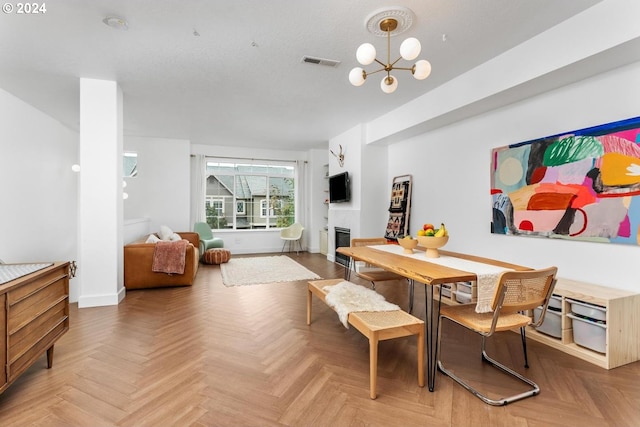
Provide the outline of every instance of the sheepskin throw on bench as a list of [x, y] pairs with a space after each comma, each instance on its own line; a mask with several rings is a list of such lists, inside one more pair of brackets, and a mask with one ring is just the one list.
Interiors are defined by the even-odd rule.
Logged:
[[323, 289], [327, 292], [326, 303], [336, 311], [340, 320], [347, 329], [348, 327], [348, 316], [350, 312], [363, 312], [390, 311], [401, 310], [398, 305], [387, 302], [384, 297], [373, 290], [352, 283], [347, 281], [342, 281], [335, 285], [331, 286], [325, 286]]

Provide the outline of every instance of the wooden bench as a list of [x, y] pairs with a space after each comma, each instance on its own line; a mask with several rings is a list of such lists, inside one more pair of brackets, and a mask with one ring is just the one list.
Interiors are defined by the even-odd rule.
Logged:
[[[374, 312], [351, 312], [348, 316], [348, 323], [364, 335], [369, 341], [370, 363], [370, 399], [376, 399], [377, 362], [378, 356], [378, 341], [408, 336], [417, 335], [418, 383], [420, 387], [424, 387], [424, 362], [425, 330], [423, 321], [402, 310]], [[307, 325], [311, 325], [312, 295], [314, 295], [326, 304], [326, 298], [327, 292], [322, 288], [340, 283], [343, 279], [308, 281], [307, 306]]]

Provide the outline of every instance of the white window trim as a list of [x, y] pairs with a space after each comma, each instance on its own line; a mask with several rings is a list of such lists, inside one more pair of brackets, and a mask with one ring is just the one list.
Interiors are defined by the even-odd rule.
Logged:
[[267, 218], [267, 199], [262, 199], [260, 202], [260, 218]]
[[224, 217], [225, 215], [225, 205], [224, 198], [207, 196], [207, 198], [206, 202], [210, 203], [210, 206], [215, 209], [215, 204], [216, 202], [220, 203], [221, 209], [220, 208], [220, 213], [218, 213], [217, 217]]

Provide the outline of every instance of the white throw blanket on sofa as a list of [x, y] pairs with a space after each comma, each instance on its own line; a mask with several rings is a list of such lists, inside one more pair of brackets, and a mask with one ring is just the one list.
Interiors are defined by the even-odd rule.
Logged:
[[336, 311], [340, 320], [347, 329], [348, 327], [348, 316], [350, 312], [381, 311], [391, 311], [400, 310], [399, 306], [386, 301], [384, 297], [373, 290], [352, 283], [347, 281], [342, 281], [335, 285], [331, 286], [327, 286], [323, 288], [327, 293], [325, 300], [327, 304]]

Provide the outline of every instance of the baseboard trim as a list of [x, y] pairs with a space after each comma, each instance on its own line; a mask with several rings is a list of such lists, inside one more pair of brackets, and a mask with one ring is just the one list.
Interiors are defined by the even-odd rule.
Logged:
[[78, 308], [85, 308], [107, 306], [117, 305], [125, 298], [126, 292], [124, 287], [115, 294], [97, 295], [80, 296], [78, 299]]

